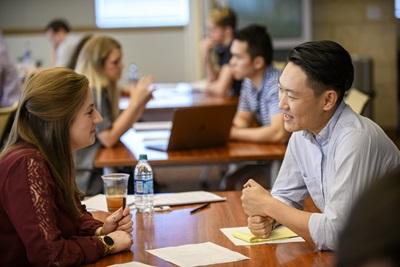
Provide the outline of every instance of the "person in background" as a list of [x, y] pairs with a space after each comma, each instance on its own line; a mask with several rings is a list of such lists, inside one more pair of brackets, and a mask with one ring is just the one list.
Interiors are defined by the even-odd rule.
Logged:
[[67, 21], [63, 19], [54, 19], [46, 26], [45, 30], [48, 38], [52, 44], [52, 66], [61, 66], [66, 67], [69, 62], [75, 48], [79, 41], [77, 37], [70, 35], [70, 27]]
[[338, 240], [337, 261], [337, 267], [344, 267], [357, 266], [364, 267], [370, 266], [383, 267], [392, 267], [399, 266], [400, 260], [400, 230], [399, 226], [400, 216], [399, 210], [400, 196], [400, 166], [392, 172], [374, 184], [363, 194], [359, 198], [353, 208], [343, 230], [341, 232]]
[[82, 37], [78, 43], [75, 47], [75, 48], [67, 65], [65, 66], [73, 70], [75, 69], [77, 62], [77, 61], [79, 54], [83, 47], [86, 43], [93, 35], [92, 34], [88, 34], [83, 37]]
[[[207, 36], [202, 40], [201, 47], [201, 52], [206, 70], [207, 81], [206, 88], [206, 92], [219, 96], [237, 96], [240, 94], [241, 82], [242, 81], [234, 79], [229, 65], [229, 61], [231, 57], [230, 48], [234, 37], [237, 21], [235, 12], [228, 8], [221, 8], [212, 10], [207, 22]], [[215, 61], [213, 56], [215, 56], [217, 65], [213, 62]]]
[[94, 97], [96, 106], [103, 117], [103, 121], [97, 125], [97, 138], [94, 145], [82, 150], [76, 152], [75, 157], [77, 169], [77, 182], [80, 189], [89, 195], [97, 194], [102, 191], [102, 183], [100, 170], [94, 169], [94, 162], [97, 150], [101, 145], [107, 147], [112, 147], [118, 142], [120, 137], [138, 120], [144, 109], [146, 104], [151, 98], [152, 94], [150, 89], [153, 79], [150, 75], [142, 78], [134, 85], [130, 85], [129, 89], [130, 95], [130, 101], [128, 107], [119, 114], [119, 104], [120, 92], [117, 87], [117, 83], [121, 77], [123, 68], [122, 59], [122, 48], [119, 42], [112, 38], [105, 36], [93, 36], [83, 47], [79, 55], [75, 71], [84, 75], [89, 79], [89, 86], [93, 89]]
[[[248, 225], [254, 235], [266, 237], [271, 233], [275, 222], [285, 225], [321, 250], [336, 250], [337, 238], [356, 199], [374, 180], [400, 165], [400, 151], [376, 123], [354, 112], [342, 99], [353, 83], [354, 71], [350, 55], [341, 45], [332, 41], [315, 41], [301, 44], [290, 51], [288, 61], [279, 79], [280, 89], [280, 108], [284, 117], [284, 125], [286, 130], [293, 133], [289, 141], [285, 156], [277, 178], [270, 193], [251, 179], [246, 183], [242, 192], [242, 203], [245, 213], [249, 216]], [[303, 211], [303, 202], [307, 195], [311, 196], [320, 213]]]
[[268, 142], [283, 143], [287, 141], [288, 135], [283, 126], [283, 116], [278, 106], [279, 100], [278, 96], [279, 92], [278, 80], [280, 72], [271, 65], [273, 54], [273, 50], [271, 41], [265, 27], [258, 25], [251, 25], [240, 30], [235, 37], [231, 47], [232, 58], [230, 60], [231, 71], [236, 79], [243, 79], [241, 93], [239, 101], [238, 110], [234, 118], [230, 136], [234, 140], [263, 143]]
[[0, 31], [0, 107], [8, 107], [14, 104], [19, 99], [21, 82], [16, 68], [14, 64], [10, 59]]
[[5, 148], [0, 155], [0, 168], [2, 173], [0, 177], [0, 240], [0, 261], [3, 266], [76, 266], [93, 262], [108, 254], [130, 249], [132, 242], [132, 222], [129, 208], [120, 209], [106, 218], [104, 223], [94, 219], [80, 203], [74, 175], [73, 152], [95, 142], [95, 126], [102, 119], [94, 106], [93, 98], [87, 78], [70, 70], [62, 68], [54, 68], [40, 71], [28, 77], [24, 87], [10, 135]]

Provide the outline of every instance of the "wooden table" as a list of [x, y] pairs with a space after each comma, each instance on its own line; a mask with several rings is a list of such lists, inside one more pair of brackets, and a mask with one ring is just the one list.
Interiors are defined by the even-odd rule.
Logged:
[[205, 149], [194, 149], [177, 151], [163, 152], [155, 151], [150, 149], [146, 149], [140, 137], [132, 130], [123, 135], [124, 144], [129, 145], [129, 149], [126, 145], [120, 143], [111, 148], [100, 148], [97, 153], [94, 166], [99, 168], [106, 167], [113, 167], [132, 166], [136, 164], [139, 154], [147, 154], [150, 164], [154, 166], [179, 165], [195, 165], [218, 164], [243, 161], [274, 160], [279, 160], [283, 159], [286, 149], [286, 145], [280, 144], [262, 144], [243, 142], [229, 142], [227, 146]]
[[[98, 267], [107, 266], [112, 264], [128, 262], [133, 260], [156, 266], [176, 266], [148, 253], [144, 250], [173, 246], [198, 243], [210, 241], [222, 246], [250, 257], [250, 260], [247, 260], [225, 264], [221, 264], [217, 266], [285, 266], [289, 267], [310, 266], [334, 266], [334, 254], [330, 252], [316, 252], [312, 246], [304, 242], [300, 243], [272, 244], [267, 245], [245, 246], [236, 246], [221, 233], [220, 228], [242, 226], [246, 226], [246, 217], [241, 208], [240, 192], [220, 192], [219, 195], [227, 197], [227, 202], [212, 203], [210, 207], [193, 215], [188, 212], [194, 207], [186, 208], [177, 208], [168, 213], [157, 213], [151, 218], [137, 214], [134, 218], [134, 244], [131, 251], [108, 256], [100, 260], [97, 263], [86, 266], [94, 266]], [[308, 210], [313, 210], [309, 206]]]

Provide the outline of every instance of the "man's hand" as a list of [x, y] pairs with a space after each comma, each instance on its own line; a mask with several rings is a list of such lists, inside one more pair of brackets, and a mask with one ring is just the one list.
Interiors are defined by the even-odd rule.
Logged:
[[273, 226], [275, 222], [275, 220], [269, 217], [257, 216], [251, 216], [249, 217], [248, 218], [248, 226], [251, 232], [256, 236], [262, 238], [268, 238], [273, 230]]
[[211, 39], [206, 37], [202, 40], [200, 45], [201, 53], [202, 57], [205, 59], [209, 57], [212, 50], [215, 45]]
[[249, 216], [259, 215], [260, 216], [268, 216], [265, 211], [265, 207], [269, 206], [269, 201], [272, 197], [269, 192], [256, 182], [251, 179], [246, 182], [242, 191], [241, 201], [242, 199], [242, 205], [245, 213]]

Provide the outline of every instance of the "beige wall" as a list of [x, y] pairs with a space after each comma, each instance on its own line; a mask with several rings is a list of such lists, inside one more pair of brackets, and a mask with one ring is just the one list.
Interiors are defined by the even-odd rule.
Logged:
[[396, 102], [397, 88], [397, 67], [396, 63], [397, 51], [396, 28], [397, 23], [394, 17], [394, 0], [313, 0], [313, 32], [315, 40], [328, 39], [334, 40], [340, 43], [352, 54], [356, 54], [362, 56], [371, 56], [374, 62], [374, 88], [376, 92], [376, 96], [374, 100], [374, 120], [383, 127], [396, 127], [397, 106]]
[[51, 46], [44, 33], [43, 29], [50, 20], [57, 17], [65, 18], [70, 22], [74, 35], [82, 36], [90, 32], [114, 37], [121, 42], [124, 54], [123, 61], [126, 67], [123, 76], [123, 81], [127, 75], [127, 67], [131, 63], [137, 64], [141, 74], [153, 74], [157, 82], [172, 82], [193, 81], [201, 78], [201, 69], [198, 43], [200, 42], [202, 27], [201, 23], [202, 19], [203, 6], [201, 1], [190, 0], [190, 23], [184, 27], [123, 30], [100, 30], [95, 28], [94, 9], [94, 0], [42, 0], [38, 1], [16, 0], [0, 0], [0, 28], [5, 30], [4, 36], [11, 58], [15, 60], [22, 55], [27, 46], [31, 49], [34, 59], [42, 61], [44, 66], [49, 66], [51, 61]]

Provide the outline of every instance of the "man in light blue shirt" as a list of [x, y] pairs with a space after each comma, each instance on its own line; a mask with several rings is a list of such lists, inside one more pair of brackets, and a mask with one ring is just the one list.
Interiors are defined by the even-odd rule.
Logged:
[[[285, 129], [292, 133], [284, 160], [271, 194], [252, 180], [247, 181], [243, 190], [242, 203], [245, 211], [249, 216], [248, 223], [251, 230], [256, 236], [268, 236], [275, 222], [285, 225], [307, 240], [313, 243], [320, 250], [335, 249], [337, 237], [343, 226], [350, 209], [357, 198], [374, 180], [400, 165], [400, 152], [379, 126], [372, 121], [355, 113], [343, 101], [344, 94], [351, 86], [353, 79], [353, 68], [350, 55], [343, 47], [333, 41], [320, 41], [301, 44], [290, 52], [287, 65], [280, 76], [280, 107], [283, 113]], [[321, 212], [317, 213], [302, 211], [303, 201], [309, 194]]]

